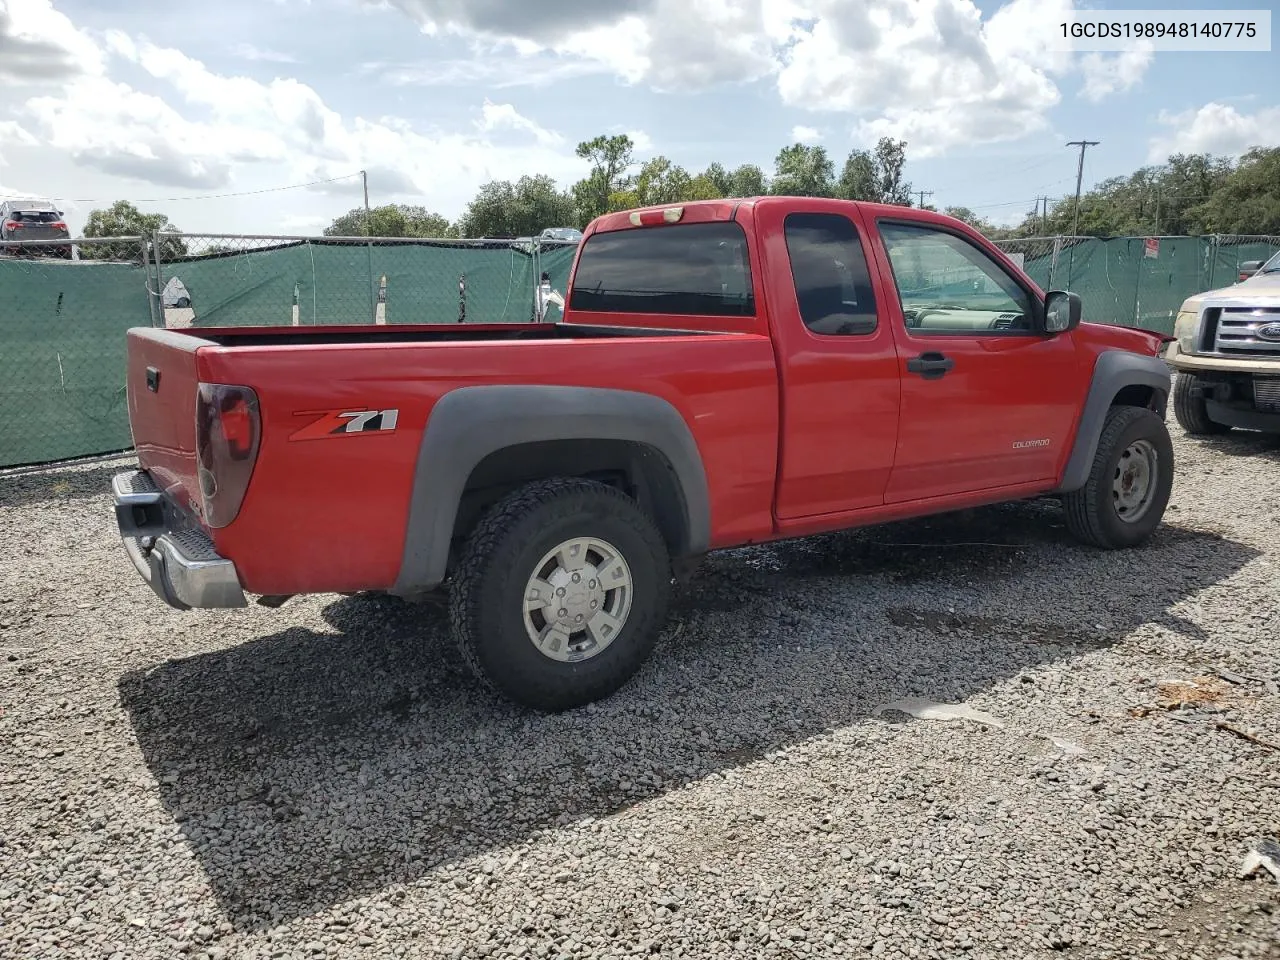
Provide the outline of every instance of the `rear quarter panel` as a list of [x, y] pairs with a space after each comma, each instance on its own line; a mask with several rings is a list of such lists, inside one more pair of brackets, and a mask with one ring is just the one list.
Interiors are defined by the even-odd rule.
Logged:
[[[207, 347], [198, 353], [201, 380], [248, 385], [258, 393], [263, 418], [261, 451], [240, 514], [230, 526], [212, 533], [219, 551], [236, 563], [246, 590], [257, 593], [341, 592], [390, 588], [399, 573], [418, 449], [434, 403], [448, 391], [464, 386], [534, 384], [604, 387], [650, 393], [669, 401], [687, 422], [702, 455], [710, 490], [713, 547], [764, 538], [770, 534], [778, 412], [777, 384], [772, 347], [767, 337], [745, 334], [528, 342]], [[324, 416], [345, 411], [397, 409], [397, 429], [303, 439], [290, 439]]]

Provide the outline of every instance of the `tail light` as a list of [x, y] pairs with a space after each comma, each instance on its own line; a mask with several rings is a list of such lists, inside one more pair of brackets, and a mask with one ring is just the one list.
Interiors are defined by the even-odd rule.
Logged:
[[19, 221], [6, 221], [4, 224], [5, 229], [10, 230], [15, 230], [21, 228], [23, 224]]
[[196, 415], [197, 425], [196, 442], [199, 484], [205, 522], [212, 528], [226, 527], [237, 516], [249, 484], [260, 446], [261, 422], [258, 397], [253, 390], [244, 386], [201, 383], [198, 387]]
[[68, 225], [63, 221], [56, 221], [51, 224], [52, 228], [62, 230], [66, 230]]

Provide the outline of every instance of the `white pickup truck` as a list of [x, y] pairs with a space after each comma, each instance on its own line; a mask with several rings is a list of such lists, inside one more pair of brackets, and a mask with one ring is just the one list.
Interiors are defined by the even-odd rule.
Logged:
[[1220, 434], [1236, 428], [1280, 433], [1280, 253], [1275, 254], [1246, 279], [1231, 286], [1194, 295], [1183, 302], [1176, 320], [1174, 340], [1165, 356], [1177, 373], [1173, 391], [1173, 405], [1176, 419], [1188, 433], [1196, 435]]

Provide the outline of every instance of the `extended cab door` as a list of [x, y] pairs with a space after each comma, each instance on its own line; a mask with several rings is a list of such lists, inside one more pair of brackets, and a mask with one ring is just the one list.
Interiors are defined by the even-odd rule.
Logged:
[[894, 465], [884, 500], [889, 504], [1054, 480], [1082, 397], [1073, 339], [1069, 334], [1052, 336], [1037, 331], [1038, 296], [980, 246], [960, 232], [924, 219], [878, 219], [876, 255], [897, 289], [883, 313], [891, 319], [898, 342], [902, 380], [901, 415]]
[[759, 201], [754, 214], [768, 278], [767, 295], [782, 387], [780, 461], [775, 513], [780, 521], [881, 505], [893, 462], [898, 427], [899, 375], [893, 333], [881, 305], [889, 289], [869, 266], [870, 254], [857, 209], [845, 202], [787, 199]]

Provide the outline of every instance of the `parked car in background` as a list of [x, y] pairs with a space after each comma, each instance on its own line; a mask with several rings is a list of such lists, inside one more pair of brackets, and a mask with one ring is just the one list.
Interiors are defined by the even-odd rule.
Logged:
[[1165, 357], [1177, 372], [1172, 402], [1176, 419], [1189, 434], [1204, 435], [1225, 433], [1234, 427], [1280, 433], [1280, 252], [1244, 279], [1228, 287], [1197, 294], [1184, 301], [1177, 316], [1173, 341]]
[[1259, 272], [1264, 265], [1264, 261], [1256, 260], [1251, 261], [1244, 261], [1239, 265], [1237, 282], [1243, 282]]
[[[0, 241], [23, 242], [65, 239], [70, 240], [70, 234], [62, 213], [51, 202], [36, 200], [8, 200], [0, 204]], [[67, 245], [42, 244], [30, 247], [20, 246], [5, 246], [2, 252], [6, 255], [34, 256], [49, 255], [71, 259], [71, 246]]]
[[960, 220], [913, 208], [776, 195], [609, 213], [593, 221], [579, 246], [559, 324], [444, 324], [424, 313], [421, 325], [173, 329], [133, 328], [128, 333], [127, 405], [140, 468], [113, 478], [117, 523], [130, 562], [161, 599], [179, 609], [245, 606], [247, 590], [274, 607], [293, 594], [373, 590], [416, 600], [447, 587], [454, 634], [475, 673], [509, 697], [537, 709], [563, 710], [607, 696], [629, 680], [649, 655], [665, 622], [672, 577], [685, 577], [708, 551], [1047, 495], [1062, 498], [1068, 530], [1101, 549], [1137, 547], [1154, 533], [1168, 502], [1175, 464], [1164, 416], [1170, 381], [1160, 334], [1081, 322], [1081, 298], [1065, 291], [1043, 292], [996, 247]]
[[550, 227], [542, 230], [539, 235], [539, 239], [546, 239], [564, 241], [570, 241], [576, 243], [580, 243], [583, 237], [583, 233], [575, 228], [569, 227]]

